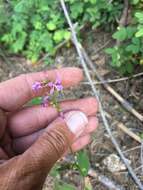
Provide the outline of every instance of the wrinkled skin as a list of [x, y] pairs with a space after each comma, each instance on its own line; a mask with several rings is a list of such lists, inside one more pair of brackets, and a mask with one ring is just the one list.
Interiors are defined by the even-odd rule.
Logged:
[[28, 107], [24, 106], [23, 105], [33, 98], [40, 96], [44, 93], [42, 89], [39, 93], [32, 92], [31, 87], [35, 81], [41, 81], [47, 79], [54, 80], [58, 74], [61, 78], [64, 89], [77, 84], [82, 80], [83, 76], [82, 71], [76, 68], [65, 68], [61, 69], [44, 72], [23, 75], [0, 84], [0, 189], [3, 190], [37, 190], [42, 189], [43, 184], [48, 173], [55, 163], [59, 159], [67, 152], [70, 146], [74, 152], [86, 146], [90, 142], [91, 138], [90, 139], [91, 134], [96, 128], [98, 124], [98, 121], [96, 117], [97, 107], [97, 101], [93, 98], [88, 98], [77, 100], [69, 100], [60, 103], [63, 111], [67, 112], [71, 110], [80, 110], [86, 114], [89, 120], [88, 125], [85, 130], [79, 138], [76, 138], [74, 134], [68, 129], [64, 120], [58, 116], [57, 111], [52, 107], [45, 108], [40, 105]]

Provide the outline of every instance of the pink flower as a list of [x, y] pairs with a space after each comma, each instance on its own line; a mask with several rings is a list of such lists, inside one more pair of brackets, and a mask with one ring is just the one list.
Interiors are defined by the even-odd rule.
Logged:
[[50, 94], [52, 95], [56, 89], [58, 92], [63, 90], [63, 87], [61, 83], [61, 81], [58, 77], [58, 80], [57, 78], [55, 82], [49, 82], [48, 85], [51, 89], [50, 90]]
[[35, 91], [37, 91], [42, 88], [42, 86], [40, 82], [36, 82], [32, 85], [32, 89]]
[[[33, 84], [32, 86], [32, 90], [36, 91], [36, 92], [40, 89], [44, 88], [46, 90], [47, 87], [47, 92], [45, 92], [45, 94], [42, 98], [42, 105], [45, 107], [49, 105], [49, 103], [54, 103], [55, 99], [54, 101], [54, 98], [59, 98], [57, 97], [61, 94], [60, 93], [56, 93], [54, 92], [59, 92], [63, 90], [63, 88], [61, 80], [57, 77], [58, 78], [54, 81], [56, 82], [45, 82], [47, 81], [38, 82], [38, 81]], [[64, 117], [63, 113], [61, 113], [60, 116], [63, 117]], [[50, 89], [50, 93], [49, 91]], [[58, 110], [58, 107], [57, 108]]]

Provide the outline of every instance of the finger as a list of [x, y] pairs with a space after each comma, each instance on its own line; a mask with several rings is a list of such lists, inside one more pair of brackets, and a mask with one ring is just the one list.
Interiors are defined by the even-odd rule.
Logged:
[[[30, 135], [24, 136], [19, 138], [15, 138], [13, 141], [13, 145], [12, 145], [15, 152], [19, 154], [24, 152], [25, 151], [35, 142], [44, 131], [44, 129], [40, 130]], [[92, 117], [88, 119], [88, 124], [83, 133], [81, 134], [82, 136], [86, 134], [86, 133], [90, 133], [94, 131], [97, 127], [97, 119], [96, 119], [93, 117]]]
[[32, 86], [34, 82], [39, 81], [48, 80], [52, 81], [56, 79], [57, 75], [61, 78], [63, 86], [66, 87], [70, 87], [70, 86], [78, 84], [82, 79], [83, 77], [82, 71], [80, 69], [76, 68], [63, 68], [57, 70], [57, 69], [49, 71], [39, 72], [37, 73], [25, 74], [10, 80], [4, 82], [0, 84], [0, 107], [8, 111], [16, 110], [17, 109], [28, 101], [34, 97], [43, 95], [41, 94], [44, 92], [42, 91], [39, 93], [34, 93], [32, 89]]
[[73, 143], [71, 147], [73, 152], [76, 152], [82, 149], [86, 146], [91, 142], [91, 135], [88, 134], [88, 135], [83, 136]]
[[33, 144], [35, 143], [33, 142], [37, 142], [36, 141], [44, 131], [44, 129], [43, 129], [41, 130], [40, 130], [36, 132], [31, 134], [32, 135], [25, 136], [18, 138], [14, 139], [12, 145], [12, 147], [14, 151], [16, 154], [20, 154], [24, 152]]
[[89, 134], [93, 133], [97, 128], [98, 126], [98, 118], [96, 117], [90, 116], [92, 117], [88, 117], [88, 122], [89, 120], [88, 124], [88, 128], [87, 126], [81, 135], [81, 137], [86, 135]]
[[[11, 117], [10, 118], [8, 124], [10, 133], [11, 132], [12, 137], [19, 137], [23, 136], [28, 135], [45, 127], [58, 116], [58, 114], [55, 108], [51, 107], [45, 107], [47, 108], [40, 106], [32, 106], [34, 107], [26, 108], [25, 108], [21, 111], [15, 114]], [[98, 104], [95, 98], [83, 98], [85, 99], [67, 101], [61, 102], [60, 106], [64, 112], [72, 110], [80, 110], [89, 116], [90, 115], [95, 115], [98, 109]]]
[[0, 140], [3, 136], [5, 131], [7, 118], [6, 117], [5, 113], [4, 112], [1, 108], [0, 111]]
[[0, 160], [7, 160], [8, 158], [8, 156], [2, 148], [0, 148]]
[[33, 163], [32, 165], [34, 169], [34, 171], [40, 171], [41, 167], [44, 170], [49, 171], [53, 166], [57, 160], [61, 158], [75, 140], [77, 138], [78, 138], [88, 124], [88, 120], [86, 116], [83, 112], [77, 111], [71, 111], [64, 114], [65, 118], [63, 119], [59, 117], [55, 120], [46, 128], [44, 132], [38, 139], [23, 155], [23, 157], [28, 158], [28, 163]]

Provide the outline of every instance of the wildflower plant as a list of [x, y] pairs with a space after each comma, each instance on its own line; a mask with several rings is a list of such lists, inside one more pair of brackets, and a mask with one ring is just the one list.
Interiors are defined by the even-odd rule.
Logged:
[[43, 97], [42, 98], [42, 105], [45, 107], [49, 106], [47, 105], [52, 105], [57, 110], [61, 117], [62, 116], [63, 118], [63, 113], [60, 107], [59, 101], [58, 100], [61, 95], [63, 90], [63, 86], [60, 78], [58, 76], [54, 82], [52, 81], [47, 80], [41, 81], [42, 82], [36, 81], [32, 86], [32, 90], [37, 93], [37, 91], [38, 93], [41, 89], [45, 91], [45, 93]]
[[[56, 109], [60, 116], [64, 119], [64, 115], [59, 103], [59, 97], [62, 95], [63, 91], [63, 87], [61, 79], [58, 76], [54, 82], [52, 81], [47, 80], [41, 81], [42, 82], [36, 81], [32, 86], [32, 90], [37, 93], [38, 92], [41, 90], [45, 91], [45, 93], [43, 97], [42, 98], [42, 106], [47, 107], [48, 105], [52, 105]], [[69, 147], [71, 152], [73, 156], [74, 162], [74, 164], [72, 164], [73, 168], [77, 169], [83, 178], [84, 177], [88, 174], [88, 172], [90, 167], [90, 163], [86, 152], [85, 150], [78, 153], [74, 154], [71, 147]]]

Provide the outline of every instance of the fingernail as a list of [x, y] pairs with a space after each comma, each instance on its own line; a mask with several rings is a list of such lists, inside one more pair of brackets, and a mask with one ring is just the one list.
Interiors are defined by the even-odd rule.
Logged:
[[67, 124], [67, 125], [72, 133], [74, 133], [76, 137], [79, 137], [84, 130], [85, 130], [86, 126], [88, 123], [88, 119], [86, 115], [82, 112], [78, 111], [72, 111], [65, 114], [65, 120]]

